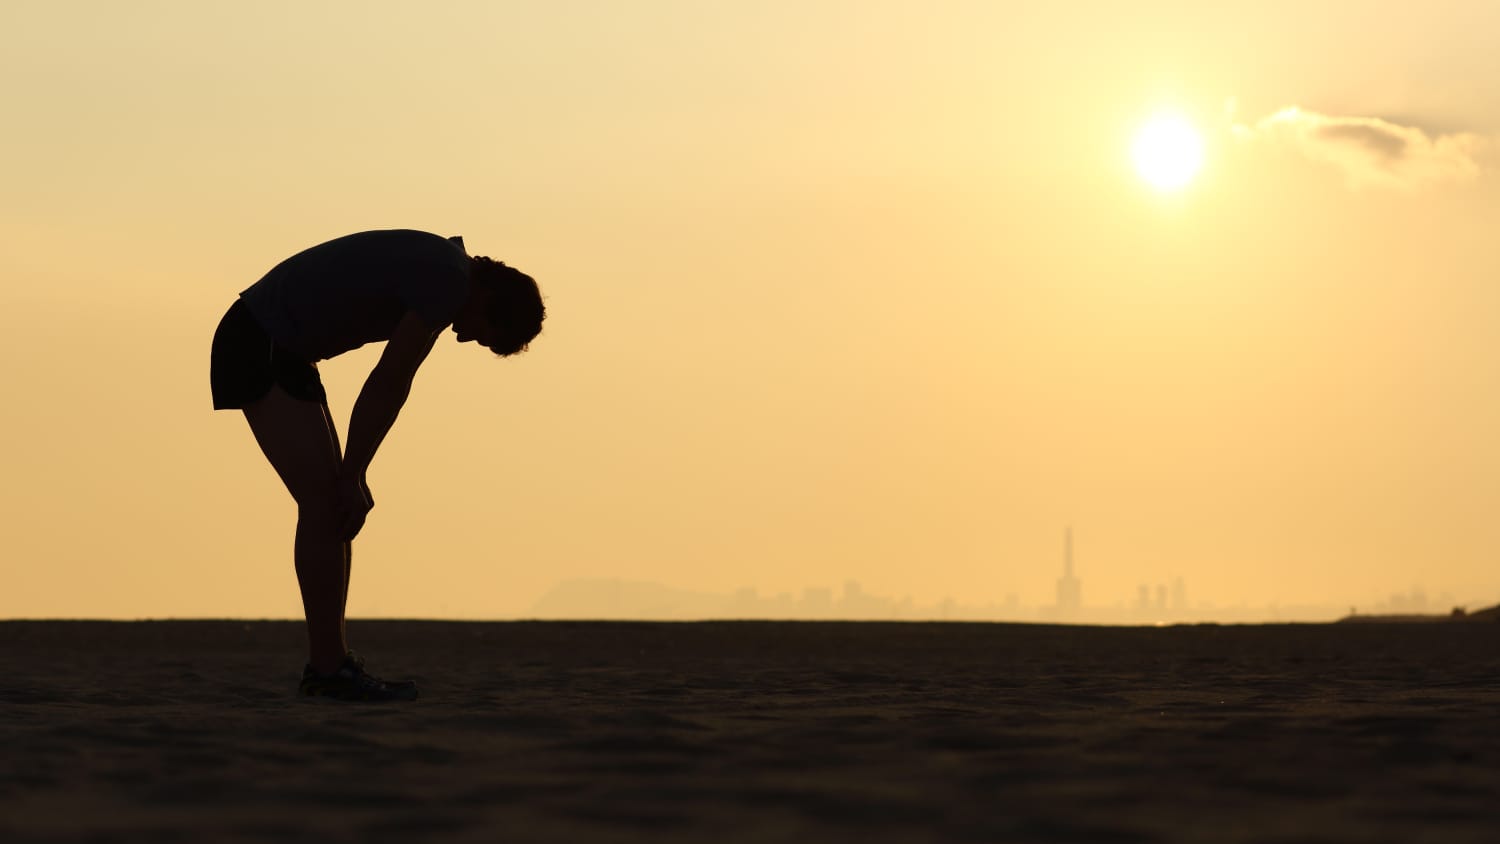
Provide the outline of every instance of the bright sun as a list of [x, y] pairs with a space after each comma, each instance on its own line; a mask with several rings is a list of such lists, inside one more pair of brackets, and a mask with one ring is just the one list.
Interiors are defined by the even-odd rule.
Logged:
[[1200, 135], [1186, 119], [1177, 114], [1161, 114], [1147, 122], [1136, 135], [1132, 150], [1133, 159], [1138, 173], [1146, 182], [1159, 191], [1170, 192], [1183, 188], [1192, 180], [1202, 165], [1203, 157], [1203, 143]]

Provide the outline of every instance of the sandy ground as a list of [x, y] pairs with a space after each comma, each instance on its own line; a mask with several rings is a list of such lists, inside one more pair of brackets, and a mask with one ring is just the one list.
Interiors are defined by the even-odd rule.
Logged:
[[1500, 842], [1500, 624], [1103, 628], [962, 624], [730, 623], [691, 624], [351, 622], [351, 637], [376, 673], [420, 680], [424, 698], [411, 705], [351, 705], [295, 698], [301, 663], [301, 626], [285, 622], [0, 622], [0, 839], [15, 841], [669, 841]]

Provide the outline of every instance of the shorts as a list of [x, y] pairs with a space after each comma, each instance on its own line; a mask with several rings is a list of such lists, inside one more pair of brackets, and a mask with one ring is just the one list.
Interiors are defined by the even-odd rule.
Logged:
[[264, 397], [277, 383], [295, 399], [326, 405], [326, 393], [315, 364], [306, 361], [275, 343], [251, 314], [242, 300], [236, 300], [223, 317], [213, 338], [210, 376], [214, 409], [241, 409]]

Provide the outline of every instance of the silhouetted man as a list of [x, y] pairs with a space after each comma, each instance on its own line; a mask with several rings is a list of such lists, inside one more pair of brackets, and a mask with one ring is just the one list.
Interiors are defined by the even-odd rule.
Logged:
[[[365, 672], [362, 660], [348, 649], [344, 627], [353, 541], [373, 504], [365, 472], [408, 396], [413, 377], [443, 330], [451, 325], [459, 343], [474, 341], [505, 357], [525, 350], [540, 331], [546, 313], [534, 279], [498, 261], [467, 255], [462, 240], [413, 230], [384, 230], [347, 235], [289, 257], [239, 295], [218, 326], [212, 345], [211, 384], [215, 409], [242, 409], [258, 444], [298, 505], [294, 559], [307, 625], [310, 657], [300, 684], [300, 694], [351, 700], [412, 700], [418, 695], [414, 682], [385, 682]], [[377, 340], [387, 344], [356, 399], [349, 425], [347, 448], [342, 451], [315, 363]]]

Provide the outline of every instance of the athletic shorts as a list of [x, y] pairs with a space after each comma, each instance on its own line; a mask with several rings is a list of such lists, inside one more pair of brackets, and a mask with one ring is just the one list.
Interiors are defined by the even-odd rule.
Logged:
[[214, 409], [241, 409], [264, 397], [275, 383], [296, 399], [326, 405], [326, 394], [315, 364], [303, 360], [274, 342], [250, 313], [242, 300], [236, 300], [222, 319], [213, 338], [210, 376]]

